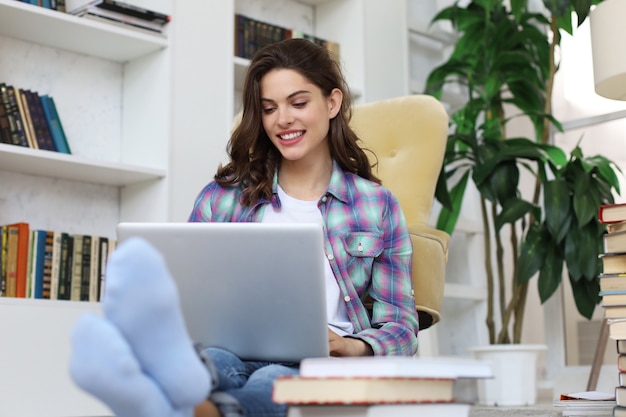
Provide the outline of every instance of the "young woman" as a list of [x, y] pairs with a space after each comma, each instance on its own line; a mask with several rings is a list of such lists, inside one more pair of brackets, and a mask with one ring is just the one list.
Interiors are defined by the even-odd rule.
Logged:
[[[418, 325], [411, 285], [411, 242], [398, 201], [377, 179], [355, 133], [350, 129], [351, 103], [349, 92], [339, 66], [326, 49], [304, 39], [291, 39], [265, 47], [254, 56], [243, 88], [243, 115], [228, 144], [230, 162], [219, 168], [215, 177], [199, 194], [189, 220], [195, 222], [322, 222], [325, 232], [326, 272], [330, 353], [334, 356], [409, 355], [416, 354]], [[177, 303], [176, 290], [158, 254], [143, 241], [129, 241], [116, 250], [107, 270], [107, 295], [103, 301], [104, 318], [88, 316], [79, 321], [73, 335], [72, 376], [80, 386], [106, 403], [119, 416], [224, 416], [284, 416], [287, 407], [271, 402], [272, 383], [278, 375], [298, 374], [297, 364], [244, 362], [229, 352], [214, 348], [201, 349], [202, 365], [191, 346]], [[363, 302], [368, 295], [374, 304], [370, 315]]]

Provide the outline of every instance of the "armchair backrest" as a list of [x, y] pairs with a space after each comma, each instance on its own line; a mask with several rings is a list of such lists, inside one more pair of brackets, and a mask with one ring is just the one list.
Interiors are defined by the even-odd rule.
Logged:
[[363, 142], [363, 147], [371, 150], [376, 154], [378, 165], [374, 172], [399, 200], [408, 224], [413, 244], [413, 283], [417, 310], [420, 317], [420, 329], [424, 329], [439, 321], [444, 287], [449, 238], [447, 234], [428, 226], [437, 180], [443, 161], [448, 133], [448, 116], [442, 104], [432, 96], [422, 95], [411, 95], [358, 105], [354, 109], [351, 125]]

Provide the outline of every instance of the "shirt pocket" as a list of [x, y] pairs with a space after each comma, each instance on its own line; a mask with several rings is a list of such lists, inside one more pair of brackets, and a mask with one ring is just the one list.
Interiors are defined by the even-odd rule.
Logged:
[[341, 237], [347, 256], [347, 264], [348, 273], [356, 287], [367, 286], [371, 280], [372, 268], [374, 260], [383, 253], [384, 246], [384, 242], [381, 234], [370, 232], [352, 232]]

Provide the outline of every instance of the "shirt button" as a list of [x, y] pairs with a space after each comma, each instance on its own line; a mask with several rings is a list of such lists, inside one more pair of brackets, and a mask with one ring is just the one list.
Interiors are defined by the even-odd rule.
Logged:
[[349, 302], [350, 300], [350, 296], [345, 296], [344, 299], [345, 302]]
[[332, 260], [334, 259], [334, 255], [331, 253], [330, 252], [327, 256], [328, 260]]
[[327, 200], [328, 199], [326, 195], [324, 195], [321, 199], [321, 200], [324, 204]]

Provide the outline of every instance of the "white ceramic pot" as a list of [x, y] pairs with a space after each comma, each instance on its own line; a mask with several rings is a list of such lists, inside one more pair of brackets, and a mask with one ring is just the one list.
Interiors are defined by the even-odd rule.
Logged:
[[537, 358], [540, 352], [546, 350], [546, 345], [528, 344], [498, 344], [470, 348], [476, 359], [485, 360], [492, 363], [494, 378], [477, 380], [478, 386], [478, 401], [480, 405], [495, 406], [522, 406], [535, 404], [537, 396]]

